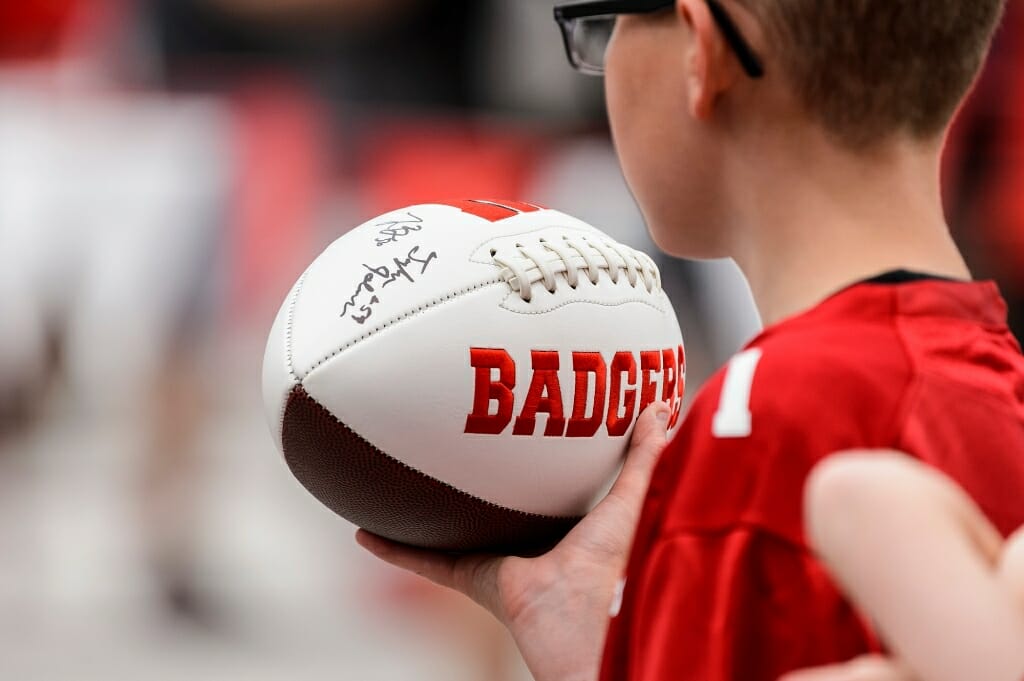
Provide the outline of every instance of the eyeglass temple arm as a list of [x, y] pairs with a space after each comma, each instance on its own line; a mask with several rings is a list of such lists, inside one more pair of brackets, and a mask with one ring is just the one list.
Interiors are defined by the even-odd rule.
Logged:
[[744, 69], [751, 78], [760, 78], [764, 76], [764, 66], [760, 59], [753, 51], [741, 34], [731, 18], [717, 0], [705, 0], [714, 18], [718, 24], [726, 40], [732, 48]]

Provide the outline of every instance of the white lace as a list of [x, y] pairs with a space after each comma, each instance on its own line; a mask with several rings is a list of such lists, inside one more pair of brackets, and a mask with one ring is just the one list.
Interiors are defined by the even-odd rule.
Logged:
[[656, 265], [646, 254], [611, 241], [600, 240], [581, 235], [575, 237], [563, 236], [561, 240], [552, 241], [543, 239], [531, 244], [516, 243], [514, 255], [493, 254], [493, 261], [502, 267], [502, 276], [526, 303], [531, 301], [533, 285], [540, 281], [549, 293], [556, 293], [558, 275], [564, 275], [570, 287], [577, 288], [581, 269], [593, 285], [597, 285], [601, 271], [608, 273], [613, 283], [618, 284], [624, 272], [631, 287], [636, 288], [641, 282], [648, 292], [653, 292], [661, 286], [660, 274]]

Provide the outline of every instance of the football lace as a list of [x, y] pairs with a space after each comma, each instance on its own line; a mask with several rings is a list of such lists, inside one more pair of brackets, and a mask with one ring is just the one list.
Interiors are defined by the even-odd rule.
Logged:
[[516, 243], [514, 252], [507, 255], [491, 251], [493, 261], [502, 268], [501, 275], [513, 290], [527, 303], [533, 299], [533, 285], [541, 281], [548, 293], [555, 294], [559, 275], [563, 275], [569, 286], [574, 290], [578, 287], [581, 274], [597, 286], [601, 272], [605, 272], [616, 285], [624, 274], [633, 289], [641, 285], [650, 294], [661, 288], [660, 273], [657, 266], [650, 257], [641, 252], [609, 240], [596, 240], [583, 235], [572, 237], [565, 235], [558, 240], [541, 239], [531, 244]]

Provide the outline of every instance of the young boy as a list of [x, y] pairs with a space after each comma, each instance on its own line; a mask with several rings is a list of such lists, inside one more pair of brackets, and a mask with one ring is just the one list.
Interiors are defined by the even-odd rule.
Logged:
[[610, 121], [623, 169], [658, 244], [671, 254], [694, 258], [733, 257], [749, 281], [767, 329], [702, 388], [679, 433], [653, 469], [664, 439], [663, 407], [653, 408], [639, 420], [627, 466], [611, 495], [553, 551], [536, 559], [441, 556], [407, 549], [361, 533], [358, 541], [382, 558], [470, 594], [508, 625], [538, 681], [615, 680], [773, 681], [791, 670], [843, 661], [881, 649], [879, 642], [806, 545], [801, 496], [809, 470], [832, 452], [853, 448], [901, 450], [939, 468], [964, 487], [1003, 534], [1024, 523], [1024, 360], [1005, 324], [1005, 307], [993, 284], [974, 283], [946, 228], [939, 195], [939, 158], [946, 127], [980, 67], [1002, 10], [1003, 0], [600, 0], [556, 9], [575, 66], [605, 74]]

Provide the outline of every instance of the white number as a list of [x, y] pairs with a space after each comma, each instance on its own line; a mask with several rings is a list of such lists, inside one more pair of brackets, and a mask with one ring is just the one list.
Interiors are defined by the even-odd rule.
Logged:
[[753, 349], [739, 354], [732, 358], [726, 371], [718, 409], [713, 419], [712, 432], [715, 437], [725, 439], [748, 438], [752, 432], [752, 416], [750, 410], [750, 400], [753, 378], [762, 355], [761, 349]]

